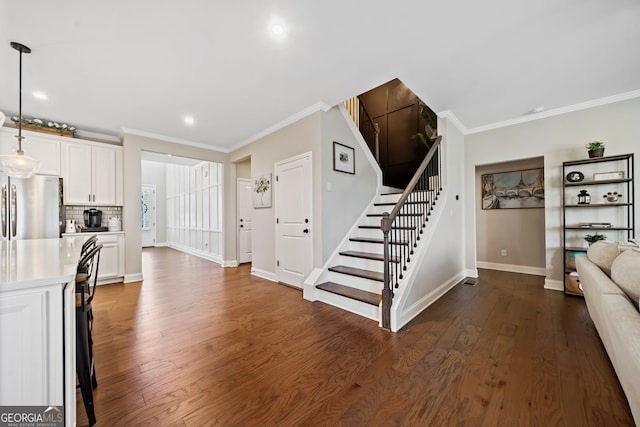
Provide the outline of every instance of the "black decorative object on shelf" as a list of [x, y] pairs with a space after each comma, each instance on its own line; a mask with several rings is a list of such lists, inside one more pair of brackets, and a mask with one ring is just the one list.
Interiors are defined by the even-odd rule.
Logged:
[[587, 190], [580, 190], [580, 192], [577, 197], [578, 197], [578, 204], [590, 204], [591, 200], [591, 197]]
[[583, 173], [579, 171], [570, 171], [566, 176], [566, 180], [569, 182], [579, 182], [583, 181], [584, 177]]

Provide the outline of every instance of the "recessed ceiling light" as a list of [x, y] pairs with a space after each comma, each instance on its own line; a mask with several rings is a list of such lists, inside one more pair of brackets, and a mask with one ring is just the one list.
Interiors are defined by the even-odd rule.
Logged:
[[34, 91], [32, 94], [36, 99], [44, 101], [48, 99], [48, 97], [46, 93], [39, 91]]
[[280, 36], [284, 35], [285, 31], [285, 29], [283, 25], [278, 23], [271, 25], [271, 31], [274, 35], [279, 36]]
[[185, 116], [183, 120], [186, 125], [193, 125], [195, 122], [194, 117], [190, 116]]

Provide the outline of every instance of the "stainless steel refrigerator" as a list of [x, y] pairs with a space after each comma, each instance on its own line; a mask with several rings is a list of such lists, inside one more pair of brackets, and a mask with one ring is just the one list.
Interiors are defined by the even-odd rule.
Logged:
[[37, 176], [27, 179], [10, 178], [0, 171], [0, 230], [1, 240], [18, 240], [60, 237], [61, 227], [61, 190], [62, 186], [59, 177]]

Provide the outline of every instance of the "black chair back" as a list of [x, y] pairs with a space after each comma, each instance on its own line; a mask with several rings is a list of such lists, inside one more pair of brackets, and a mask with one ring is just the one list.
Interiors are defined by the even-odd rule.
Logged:
[[81, 293], [81, 305], [82, 309], [93, 300], [97, 283], [100, 256], [100, 252], [103, 246], [102, 244], [96, 244], [84, 254], [79, 261], [77, 269], [76, 284], [76, 293]]

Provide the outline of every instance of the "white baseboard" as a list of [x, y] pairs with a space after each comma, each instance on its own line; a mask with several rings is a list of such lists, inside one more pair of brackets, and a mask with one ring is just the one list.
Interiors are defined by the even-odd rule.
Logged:
[[169, 246], [168, 243], [164, 242], [158, 243], [156, 242], [154, 246], [155, 247], [167, 247]]
[[478, 278], [478, 270], [476, 269], [465, 269], [464, 272], [465, 277], [476, 278]]
[[401, 312], [394, 311], [392, 304], [391, 313], [391, 328], [392, 332], [397, 332], [410, 321], [445, 294], [465, 277], [463, 272], [456, 275], [433, 290]]
[[140, 281], [143, 281], [143, 274], [141, 273], [138, 273], [134, 274], [129, 274], [125, 275], [123, 281], [124, 283], [128, 283]]
[[239, 265], [238, 261], [236, 260], [224, 260], [221, 265], [226, 268], [227, 267], [238, 267]]
[[518, 273], [535, 275], [542, 276], [546, 276], [546, 268], [538, 267], [516, 265], [497, 263], [493, 263], [487, 262], [477, 261], [477, 267], [480, 268], [503, 271]]
[[253, 275], [270, 281], [277, 282], [277, 279], [275, 273], [255, 268], [252, 268], [251, 273]]
[[559, 291], [564, 291], [564, 282], [559, 280], [555, 280], [545, 279], [544, 289], [554, 290]]
[[172, 244], [166, 245], [171, 248], [185, 253], [205, 259], [216, 263], [222, 265], [223, 261], [220, 257], [202, 252], [195, 249]]

